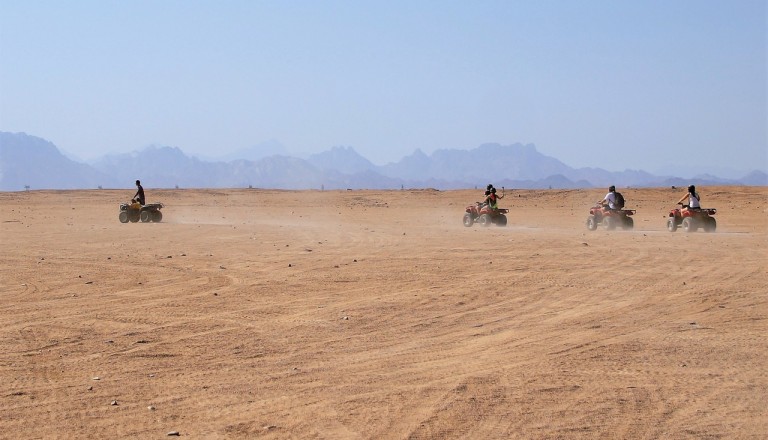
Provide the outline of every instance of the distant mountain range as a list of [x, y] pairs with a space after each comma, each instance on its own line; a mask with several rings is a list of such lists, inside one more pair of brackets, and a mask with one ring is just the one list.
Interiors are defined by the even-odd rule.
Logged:
[[740, 179], [724, 179], [708, 175], [687, 179], [671, 176], [658, 176], [639, 170], [615, 172], [597, 168], [572, 168], [554, 158], [539, 153], [533, 145], [514, 145], [485, 144], [471, 150], [443, 149], [428, 155], [419, 150], [395, 163], [378, 167], [349, 147], [336, 147], [303, 159], [287, 156], [280, 144], [273, 141], [265, 144], [267, 151], [278, 154], [261, 155], [245, 151], [240, 158], [231, 157], [226, 160], [203, 160], [187, 155], [179, 148], [154, 146], [129, 154], [107, 155], [88, 165], [67, 158], [49, 141], [23, 133], [0, 132], [0, 190], [49, 189], [132, 188], [135, 180], [140, 179], [147, 188], [245, 188], [302, 189], [391, 189], [414, 188], [457, 189], [483, 187], [488, 183], [509, 188], [577, 188], [604, 187], [614, 184], [619, 187], [706, 185], [739, 185], [768, 186], [768, 175], [762, 171], [756, 170]]

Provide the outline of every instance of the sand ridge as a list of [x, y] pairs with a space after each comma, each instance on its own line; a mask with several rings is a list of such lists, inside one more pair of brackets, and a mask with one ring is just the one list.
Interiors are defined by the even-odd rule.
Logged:
[[703, 205], [718, 208], [716, 234], [665, 231], [666, 214], [683, 191], [679, 189], [622, 189], [628, 208], [637, 209], [634, 231], [586, 231], [588, 207], [604, 195], [604, 190], [509, 190], [499, 206], [510, 208], [508, 228], [462, 226], [464, 207], [480, 198], [481, 190], [328, 191], [220, 190], [146, 190], [148, 202], [165, 202], [163, 223], [118, 223], [118, 204], [132, 194], [126, 190], [0, 192], [0, 316], [0, 438], [160, 438], [173, 431], [190, 438], [762, 438], [768, 430], [765, 402], [768, 392], [766, 331], [768, 270], [768, 189], [749, 187], [702, 187]]

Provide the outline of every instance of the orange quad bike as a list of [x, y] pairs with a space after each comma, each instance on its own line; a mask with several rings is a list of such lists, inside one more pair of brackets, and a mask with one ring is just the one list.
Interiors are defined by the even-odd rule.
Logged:
[[471, 227], [475, 222], [482, 226], [489, 226], [492, 224], [499, 226], [507, 226], [507, 219], [506, 215], [510, 210], [500, 208], [494, 209], [485, 204], [477, 202], [475, 204], [467, 206], [463, 218], [463, 223], [465, 227]]
[[716, 210], [715, 208], [683, 209], [684, 204], [680, 203], [681, 207], [670, 210], [667, 221], [667, 229], [671, 232], [675, 232], [680, 226], [686, 232], [695, 232], [700, 228], [707, 232], [715, 232], [717, 227], [717, 223], [714, 217]]
[[137, 200], [131, 200], [131, 203], [121, 203], [119, 207], [119, 219], [121, 223], [136, 222], [160, 222], [162, 219], [162, 213], [160, 210], [165, 206], [161, 203], [156, 203], [141, 205]]
[[592, 231], [596, 230], [599, 225], [604, 225], [607, 230], [613, 230], [619, 227], [625, 230], [632, 230], [634, 226], [634, 221], [631, 216], [635, 214], [637, 210], [623, 209], [612, 210], [606, 206], [599, 204], [591, 207], [586, 223], [588, 230]]

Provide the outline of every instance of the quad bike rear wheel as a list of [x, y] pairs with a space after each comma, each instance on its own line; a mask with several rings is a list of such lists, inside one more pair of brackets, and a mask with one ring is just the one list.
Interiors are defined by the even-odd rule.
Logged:
[[152, 221], [155, 222], [161, 222], [162, 220], [162, 215], [161, 211], [154, 211], [152, 217]]
[[474, 219], [471, 213], [468, 212], [464, 214], [463, 219], [463, 225], [466, 227], [470, 227], [474, 224]]
[[129, 219], [129, 216], [127, 211], [121, 211], [119, 214], [119, 221], [122, 223], [128, 223]]
[[685, 232], [689, 233], [697, 231], [698, 227], [697, 223], [694, 218], [690, 217], [685, 217], [682, 222], [682, 226]]
[[147, 222], [151, 221], [151, 212], [149, 211], [142, 211], [140, 214], [140, 218], [141, 222]]
[[676, 231], [678, 226], [674, 217], [669, 217], [667, 223], [667, 228], [669, 232], [674, 232]]
[[500, 227], [505, 227], [507, 224], [507, 218], [505, 215], [501, 214], [497, 216], [495, 220], [495, 224]]
[[588, 230], [593, 231], [597, 229], [598, 223], [596, 217], [593, 215], [589, 215], [586, 223]]
[[633, 218], [629, 217], [625, 217], [624, 220], [623, 224], [622, 226], [624, 230], [632, 230], [634, 226], [634, 223]]
[[478, 224], [482, 226], [487, 227], [492, 223], [490, 216], [487, 214], [483, 214], [481, 215], [480, 215], [477, 221]]
[[705, 222], [703, 226], [704, 231], [709, 233], [717, 231], [716, 230], [716, 221], [714, 217], [707, 217]]

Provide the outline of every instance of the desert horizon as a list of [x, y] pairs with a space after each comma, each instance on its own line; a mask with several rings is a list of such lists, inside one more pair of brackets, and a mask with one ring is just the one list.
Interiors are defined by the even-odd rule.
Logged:
[[605, 195], [605, 189], [557, 190], [508, 190], [498, 206], [510, 209], [507, 227], [462, 226], [465, 207], [481, 199], [482, 190], [374, 190], [146, 189], [147, 203], [164, 203], [162, 222], [119, 223], [118, 206], [132, 197], [133, 190], [68, 190], [0, 192], [0, 280], [0, 351], [0, 438], [166, 438], [169, 434], [192, 438], [363, 438], [370, 439], [519, 438], [642, 438], [739, 439], [762, 438], [768, 433], [767, 306], [768, 264], [768, 187], [717, 186], [699, 188], [703, 207], [717, 208], [717, 232], [667, 232], [666, 218], [685, 188], [620, 188], [629, 209], [636, 209], [633, 231], [586, 230], [588, 208]]

